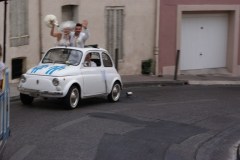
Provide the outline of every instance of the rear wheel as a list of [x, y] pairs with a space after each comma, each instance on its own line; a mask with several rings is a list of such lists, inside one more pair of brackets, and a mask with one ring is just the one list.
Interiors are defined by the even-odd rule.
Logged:
[[65, 103], [66, 104], [68, 109], [75, 109], [77, 107], [80, 100], [80, 91], [77, 86], [72, 86], [69, 90], [67, 94], [64, 99]]
[[111, 102], [117, 102], [119, 100], [121, 92], [121, 88], [120, 83], [116, 82], [115, 82], [112, 88], [112, 90], [110, 94], [108, 96], [108, 100]]
[[32, 97], [26, 94], [20, 93], [20, 99], [23, 104], [28, 105], [32, 104], [32, 103], [34, 99], [34, 97]]

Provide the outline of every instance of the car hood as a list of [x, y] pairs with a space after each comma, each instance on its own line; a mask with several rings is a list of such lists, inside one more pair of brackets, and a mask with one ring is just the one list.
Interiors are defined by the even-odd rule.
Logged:
[[41, 64], [32, 68], [27, 71], [27, 74], [36, 75], [53, 76], [66, 76], [78, 74], [76, 73], [79, 72], [80, 69], [76, 66], [61, 64]]

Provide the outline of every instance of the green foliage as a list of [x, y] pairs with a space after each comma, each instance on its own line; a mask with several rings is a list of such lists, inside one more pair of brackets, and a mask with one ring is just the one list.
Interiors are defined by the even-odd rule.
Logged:
[[152, 61], [153, 63], [152, 59], [150, 59], [142, 61], [142, 74], [150, 74], [152, 70]]

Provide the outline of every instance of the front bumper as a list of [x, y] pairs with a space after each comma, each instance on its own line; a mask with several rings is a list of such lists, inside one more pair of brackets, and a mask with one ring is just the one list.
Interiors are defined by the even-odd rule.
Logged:
[[18, 89], [20, 92], [21, 93], [29, 95], [33, 97], [39, 97], [37, 96], [48, 97], [61, 97], [63, 96], [63, 92], [61, 91], [49, 91], [39, 90], [31, 89], [20, 87], [18, 87]]

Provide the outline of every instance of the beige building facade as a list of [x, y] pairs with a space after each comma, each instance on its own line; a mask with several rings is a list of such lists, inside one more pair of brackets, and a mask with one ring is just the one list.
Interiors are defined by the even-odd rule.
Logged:
[[[176, 53], [180, 50], [180, 56], [178, 70], [178, 74], [193, 73], [209, 73], [214, 74], [222, 71], [234, 75], [240, 75], [240, 49], [239, 45], [240, 21], [240, 4], [239, 0], [221, 0], [217, 1], [203, 0], [181, 0], [177, 1], [173, 0], [100, 0], [14, 0], [8, 1], [7, 26], [6, 63], [10, 71], [10, 76], [11, 82], [18, 82], [20, 76], [28, 69], [38, 63], [42, 56], [47, 50], [55, 45], [56, 39], [50, 36], [50, 29], [45, 25], [44, 20], [45, 16], [49, 14], [55, 15], [60, 23], [67, 20], [72, 20], [76, 22], [82, 22], [85, 18], [89, 23], [90, 37], [85, 45], [96, 44], [101, 48], [106, 48], [110, 53], [114, 59], [118, 59], [115, 54], [115, 49], [119, 48], [118, 63], [118, 70], [121, 75], [137, 75], [142, 73], [142, 62], [149, 59], [153, 60], [152, 69], [152, 73], [159, 75], [174, 75], [176, 66]], [[0, 1], [0, 11], [4, 11], [4, 3]], [[0, 23], [0, 33], [3, 33], [3, 23]], [[3, 34], [0, 34], [0, 43], [3, 44]], [[0, 14], [0, 21], [3, 22], [3, 14]]]
[[[158, 30], [156, 22], [156, 14], [159, 9], [156, 5], [159, 4], [159, 0], [130, 0], [73, 0], [11, 0], [8, 4], [6, 58], [6, 64], [10, 71], [10, 76], [11, 82], [16, 82], [19, 80], [20, 74], [37, 64], [42, 56], [47, 50], [55, 45], [56, 39], [50, 36], [50, 29], [45, 25], [44, 20], [45, 16], [49, 14], [55, 15], [60, 23], [67, 20], [72, 20], [76, 22], [80, 22], [85, 19], [89, 22], [88, 28], [90, 32], [90, 37], [85, 44], [98, 44], [98, 47], [108, 49], [115, 60], [115, 48], [119, 49], [118, 69], [121, 75], [128, 75], [141, 74], [141, 65], [143, 60], [154, 59], [154, 55], [156, 48], [156, 30]], [[4, 3], [0, 3], [0, 10], [4, 11]], [[3, 31], [3, 24], [0, 22], [0, 30]], [[0, 43], [3, 44], [3, 38], [0, 36]], [[0, 16], [0, 21], [3, 22], [3, 16]], [[22, 10], [16, 9], [14, 8], [22, 8]]]

